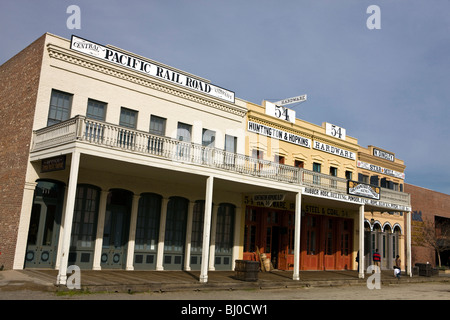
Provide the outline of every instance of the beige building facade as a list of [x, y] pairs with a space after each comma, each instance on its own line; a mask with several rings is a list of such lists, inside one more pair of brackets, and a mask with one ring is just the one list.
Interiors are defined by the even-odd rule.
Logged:
[[[265, 249], [279, 269], [293, 270], [293, 279], [299, 279], [299, 269], [355, 269], [354, 260], [357, 251], [363, 249], [364, 212], [395, 207], [401, 212], [410, 212], [409, 200], [387, 192], [381, 192], [381, 199], [371, 200], [348, 192], [348, 181], [356, 177], [359, 147], [354, 137], [338, 138], [340, 127], [318, 126], [293, 118], [294, 123], [268, 115], [264, 107], [234, 97], [234, 92], [215, 85], [206, 79], [109, 45], [105, 46], [76, 36], [66, 39], [47, 33], [0, 67], [2, 135], [17, 130], [17, 139], [1, 151], [4, 196], [2, 200], [0, 262], [7, 268], [50, 268], [59, 270], [57, 283], [66, 284], [68, 266], [77, 264], [81, 269], [172, 270], [200, 270], [200, 281], [208, 282], [208, 272], [216, 270], [234, 270], [235, 260], [250, 259], [256, 246]], [[333, 258], [321, 252], [324, 239]]]

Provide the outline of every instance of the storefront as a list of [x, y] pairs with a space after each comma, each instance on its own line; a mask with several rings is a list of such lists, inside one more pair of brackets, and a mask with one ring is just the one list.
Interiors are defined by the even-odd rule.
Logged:
[[[354, 220], [358, 214], [348, 209], [328, 207], [303, 201], [301, 215], [300, 270], [353, 270], [354, 236]], [[273, 268], [281, 270], [292, 270], [294, 259], [294, 230], [295, 220], [294, 204], [288, 201], [274, 201], [270, 202], [258, 201], [259, 195], [246, 195], [245, 202], [244, 260], [259, 260], [262, 253], [270, 260]]]

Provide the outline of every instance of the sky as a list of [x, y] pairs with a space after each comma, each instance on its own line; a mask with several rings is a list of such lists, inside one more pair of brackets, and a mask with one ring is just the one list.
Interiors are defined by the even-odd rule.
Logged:
[[[73, 34], [103, 45], [109, 44], [208, 79], [214, 84], [234, 92], [237, 98], [259, 104], [264, 100], [275, 102], [282, 99], [307, 94], [307, 101], [287, 106], [296, 111], [297, 118], [319, 125], [326, 122], [345, 128], [348, 135], [357, 138], [360, 146], [373, 145], [394, 153], [396, 157], [405, 161], [406, 182], [450, 195], [450, 110], [450, 0], [218, 0], [84, 0], [0, 0], [0, 64], [2, 64], [43, 34], [47, 32], [69, 39]], [[67, 8], [75, 4], [80, 10], [79, 16]]]

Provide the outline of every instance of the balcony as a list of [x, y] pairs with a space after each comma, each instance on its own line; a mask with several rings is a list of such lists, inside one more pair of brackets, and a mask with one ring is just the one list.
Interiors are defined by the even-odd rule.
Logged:
[[[307, 187], [315, 188], [336, 194], [347, 195], [347, 180], [345, 179], [310, 171], [300, 168], [269, 161], [256, 159], [246, 155], [228, 152], [215, 148], [211, 148], [193, 143], [187, 143], [170, 138], [151, 134], [143, 131], [133, 130], [116, 125], [90, 119], [83, 116], [77, 116], [66, 121], [38, 130], [34, 131], [32, 144], [31, 153], [40, 151], [73, 142], [80, 142], [151, 157], [157, 158], [230, 172], [249, 176]], [[410, 199], [409, 194], [382, 188], [380, 201], [402, 206], [410, 206]]]

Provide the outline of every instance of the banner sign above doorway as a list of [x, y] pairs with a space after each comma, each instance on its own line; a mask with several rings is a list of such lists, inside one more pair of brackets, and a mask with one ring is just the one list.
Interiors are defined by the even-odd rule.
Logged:
[[380, 198], [380, 188], [366, 184], [349, 180], [348, 183], [348, 193], [352, 195], [355, 195], [369, 198], [379, 200]]

